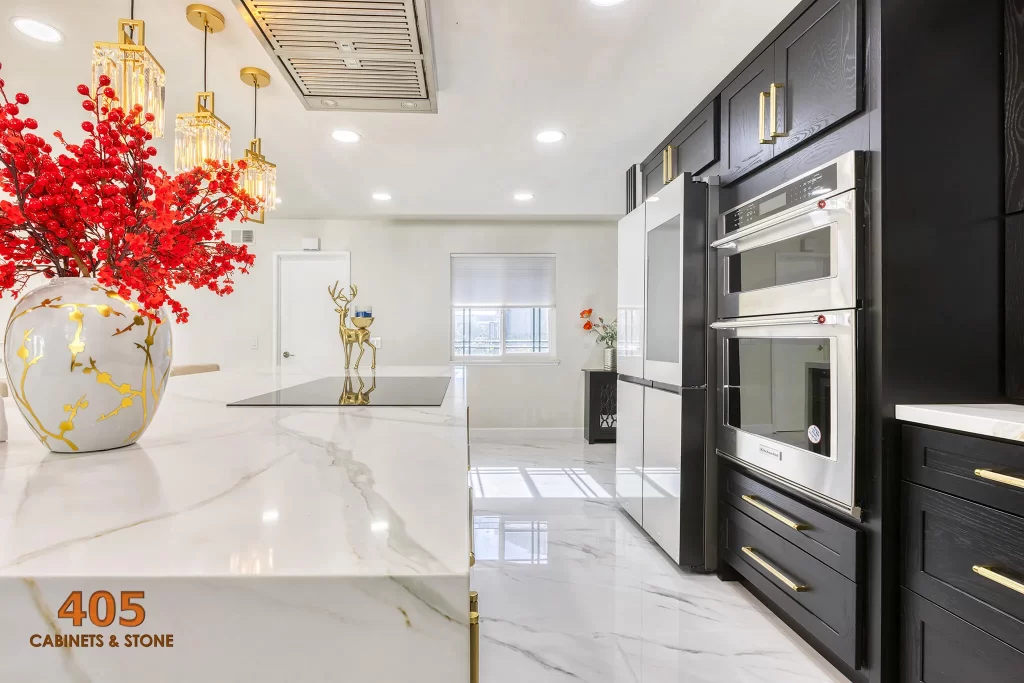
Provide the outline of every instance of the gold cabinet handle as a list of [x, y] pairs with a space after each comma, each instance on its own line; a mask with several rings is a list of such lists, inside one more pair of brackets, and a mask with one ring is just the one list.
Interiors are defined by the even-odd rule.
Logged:
[[759, 555], [753, 547], [743, 546], [742, 551], [769, 572], [776, 578], [794, 592], [803, 592], [809, 589], [807, 585], [798, 584], [769, 563]]
[[772, 83], [770, 87], [769, 97], [770, 103], [770, 136], [773, 138], [784, 137], [788, 137], [788, 132], [778, 131], [777, 90], [783, 88], [785, 84], [777, 83]]
[[996, 571], [990, 567], [975, 564], [972, 568], [974, 572], [994, 582], [1024, 595], [1024, 584], [1014, 580]]
[[981, 478], [1007, 485], [1024, 488], [1024, 478], [1016, 477], [987, 469], [975, 469], [974, 474]]
[[469, 616], [470, 626], [470, 679], [471, 683], [479, 683], [480, 647], [479, 616], [478, 612], [471, 612]]
[[755, 496], [745, 494], [741, 496], [743, 500], [765, 513], [794, 530], [804, 530], [810, 528], [808, 525], [797, 522], [783, 515], [779, 512], [765, 504]]
[[674, 159], [674, 148], [672, 145], [668, 145], [662, 152], [663, 168], [663, 184], [668, 184], [675, 178]]
[[470, 591], [469, 598], [470, 612], [479, 612], [478, 606], [479, 602], [478, 593], [477, 591]]
[[766, 98], [770, 97], [768, 92], [759, 92], [759, 121], [758, 125], [759, 139], [759, 144], [774, 144], [775, 140], [771, 137], [766, 137], [765, 131]]

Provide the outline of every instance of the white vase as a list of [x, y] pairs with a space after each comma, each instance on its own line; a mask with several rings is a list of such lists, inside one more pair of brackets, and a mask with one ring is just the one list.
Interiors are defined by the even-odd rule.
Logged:
[[162, 398], [172, 360], [171, 326], [162, 310], [159, 324], [139, 314], [137, 306], [88, 278], [56, 278], [46, 285], [28, 293], [16, 305], [7, 326], [4, 353], [10, 394], [29, 426], [44, 445], [54, 452], [86, 452], [115, 448], [134, 443], [149, 426]]

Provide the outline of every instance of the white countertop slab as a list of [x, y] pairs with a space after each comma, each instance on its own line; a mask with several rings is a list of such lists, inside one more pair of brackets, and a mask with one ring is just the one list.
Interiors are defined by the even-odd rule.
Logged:
[[[226, 403], [311, 380], [316, 376], [218, 372], [172, 378], [153, 424], [137, 445], [111, 451], [76, 455], [52, 455], [33, 437], [10, 398], [5, 401], [11, 439], [0, 446], [0, 577], [228, 577], [246, 575], [301, 577], [366, 577], [469, 576], [466, 401], [463, 379], [454, 377], [441, 407], [227, 407]], [[378, 368], [377, 376], [452, 375], [452, 368]], [[361, 371], [369, 386], [369, 371]]]
[[897, 419], [957, 431], [1010, 440], [1024, 441], [1024, 406], [1012, 404], [920, 404], [918, 405], [897, 405], [895, 415]]

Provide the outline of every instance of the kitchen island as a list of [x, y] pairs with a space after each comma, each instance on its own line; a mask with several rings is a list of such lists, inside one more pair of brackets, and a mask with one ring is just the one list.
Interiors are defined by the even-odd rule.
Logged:
[[[154, 423], [138, 444], [113, 451], [72, 455], [51, 454], [37, 442], [8, 398], [9, 439], [0, 452], [0, 681], [217, 682], [407, 681], [465, 683], [470, 680], [468, 431], [464, 379], [454, 376], [439, 407], [374, 406], [370, 371], [362, 370], [363, 392], [354, 370], [349, 402], [368, 399], [370, 404], [339, 407], [228, 407], [228, 403], [318, 378], [310, 376], [223, 372], [172, 378]], [[376, 377], [452, 375], [451, 368], [378, 368]]]

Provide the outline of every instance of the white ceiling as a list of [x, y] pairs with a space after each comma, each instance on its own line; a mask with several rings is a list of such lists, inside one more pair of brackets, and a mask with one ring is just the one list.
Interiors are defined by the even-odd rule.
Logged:
[[[216, 92], [217, 114], [232, 126], [234, 155], [240, 157], [252, 134], [252, 96], [237, 76], [239, 68], [251, 65], [270, 70], [274, 83], [260, 94], [260, 134], [265, 155], [278, 164], [280, 205], [275, 218], [403, 217], [618, 217], [624, 208], [624, 173], [628, 165], [642, 160], [709, 91], [795, 6], [797, 0], [631, 0], [614, 7], [598, 7], [585, 0], [429, 0], [439, 86], [438, 114], [307, 112], [230, 0], [206, 0], [228, 17], [226, 30], [209, 38], [209, 86]], [[128, 14], [129, 0], [0, 0], [0, 61], [9, 92], [24, 90], [33, 98], [26, 113], [40, 121], [41, 133], [59, 129], [75, 140], [83, 116], [75, 86], [88, 80], [92, 42], [115, 39], [117, 19]], [[202, 87], [202, 34], [187, 23], [183, 11], [189, 0], [136, 0], [136, 17], [146, 21], [147, 45], [167, 72], [167, 135], [156, 144], [163, 167], [173, 167], [173, 116], [194, 108], [194, 93]], [[55, 25], [65, 36], [63, 43], [48, 45], [24, 37], [9, 23], [12, 16], [27, 16]], [[551, 146], [534, 141], [536, 132], [552, 128], [564, 131], [568, 138]], [[358, 144], [340, 144], [331, 139], [332, 130], [352, 129], [364, 136]], [[536, 199], [523, 204], [511, 198], [516, 191], [531, 191]], [[394, 200], [380, 204], [369, 197], [375, 191], [389, 191]]]

